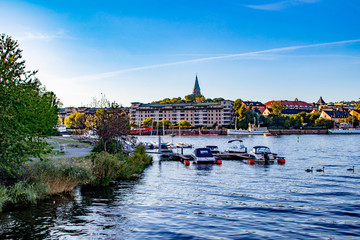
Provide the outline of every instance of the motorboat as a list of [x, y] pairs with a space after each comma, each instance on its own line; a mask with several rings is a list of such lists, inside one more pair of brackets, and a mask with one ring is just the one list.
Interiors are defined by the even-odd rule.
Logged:
[[196, 148], [193, 153], [192, 155], [194, 162], [194, 163], [199, 164], [213, 164], [217, 163], [217, 162], [210, 149], [208, 148]]
[[230, 144], [226, 151], [224, 152], [231, 153], [245, 153], [247, 152], [247, 148], [242, 144], [243, 141], [239, 139], [234, 139], [236, 140], [229, 140], [228, 143]]
[[176, 147], [179, 148], [191, 148], [194, 146], [192, 144], [182, 143], [184, 142], [180, 142], [176, 144]]
[[149, 142], [143, 142], [142, 144], [145, 148], [146, 149], [151, 149], [151, 150], [155, 148], [153, 144]]
[[274, 163], [276, 158], [275, 156], [276, 155], [272, 153], [268, 147], [264, 146], [256, 146], [252, 148], [252, 149], [249, 153], [249, 154], [255, 162], [260, 163], [268, 164], [269, 163]]
[[219, 148], [217, 147], [219, 146], [212, 145], [208, 145], [210, 146], [206, 146], [206, 148], [209, 148], [212, 154], [219, 154], [220, 152]]

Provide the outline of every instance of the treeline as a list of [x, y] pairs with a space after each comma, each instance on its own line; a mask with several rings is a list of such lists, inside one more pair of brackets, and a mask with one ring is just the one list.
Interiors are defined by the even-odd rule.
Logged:
[[302, 112], [291, 116], [283, 115], [281, 113], [283, 106], [277, 102], [274, 102], [272, 106], [272, 113], [266, 117], [262, 115], [257, 109], [252, 110], [252, 105], [251, 103], [247, 109], [240, 99], [237, 99], [234, 103], [234, 112], [236, 120], [236, 124], [238, 129], [247, 129], [250, 124], [260, 125], [260, 126], [277, 129], [285, 129], [316, 128], [332, 128], [334, 125], [334, 121], [320, 118], [320, 113], [310, 113]]
[[189, 94], [188, 96], [187, 94], [183, 100], [181, 97], [173, 98], [166, 98], [162, 100], [151, 102], [154, 104], [161, 104], [178, 103], [193, 103], [212, 102], [219, 102], [224, 100], [224, 98], [212, 98], [214, 99], [208, 98], [203, 97], [205, 96], [199, 95]]

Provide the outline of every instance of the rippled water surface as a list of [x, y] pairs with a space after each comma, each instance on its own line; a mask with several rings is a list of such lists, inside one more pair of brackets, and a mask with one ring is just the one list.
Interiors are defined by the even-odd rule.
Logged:
[[[27, 208], [0, 214], [0, 239], [34, 238], [41, 239], [213, 239], [360, 239], [360, 163], [360, 135], [347, 136], [325, 135], [291, 135], [277, 137], [249, 136], [241, 137], [248, 148], [257, 145], [267, 145], [273, 151], [286, 158], [286, 165], [248, 165], [240, 161], [223, 161], [223, 165], [185, 166], [179, 162], [161, 161], [154, 155], [154, 162], [137, 181], [125, 181], [106, 188], [77, 188], [72, 197], [63, 197], [53, 198]], [[226, 149], [228, 140], [235, 138], [228, 136], [198, 136], [196, 137], [184, 137], [164, 138], [164, 141], [193, 143], [198, 147], [209, 145], [218, 145], [221, 151]], [[316, 169], [325, 167], [325, 172], [308, 173], [303, 170], [312, 167]], [[147, 141], [157, 141], [157, 138], [141, 137]], [[355, 172], [346, 170], [355, 165]]]

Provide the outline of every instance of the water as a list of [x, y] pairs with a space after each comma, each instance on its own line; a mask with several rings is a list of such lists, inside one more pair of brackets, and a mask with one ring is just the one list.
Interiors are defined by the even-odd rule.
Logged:
[[[257, 145], [267, 145], [273, 151], [286, 158], [286, 165], [248, 165], [238, 161], [223, 161], [222, 165], [197, 166], [192, 164], [187, 167], [179, 162], [161, 161], [154, 155], [154, 164], [146, 170], [140, 179], [133, 181], [125, 181], [107, 188], [95, 188], [85, 187], [75, 189], [73, 196], [52, 198], [30, 207], [0, 214], [0, 239], [34, 238], [39, 239], [287, 239], [360, 239], [360, 195], [359, 191], [360, 169], [359, 135], [348, 136], [334, 135], [288, 135], [290, 136], [267, 137], [261, 136], [241, 137], [248, 148]], [[221, 150], [225, 150], [228, 140], [235, 137], [221, 136], [199, 136], [197, 137], [178, 137], [162, 139], [166, 141], [193, 143], [198, 147], [208, 145], [218, 145]], [[325, 166], [325, 172], [308, 173], [303, 170], [312, 167], [321, 168]], [[143, 140], [157, 141], [157, 138], [142, 137]], [[346, 170], [355, 165], [355, 172]]]

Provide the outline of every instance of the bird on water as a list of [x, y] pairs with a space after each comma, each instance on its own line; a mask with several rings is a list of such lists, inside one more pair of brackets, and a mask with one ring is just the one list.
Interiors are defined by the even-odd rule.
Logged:
[[307, 169], [304, 171], [309, 172], [313, 172], [313, 167], [310, 168], [312, 169]]
[[354, 171], [354, 165], [352, 168], [348, 168], [347, 171]]
[[324, 165], [322, 169], [316, 169], [317, 172], [324, 172]]

